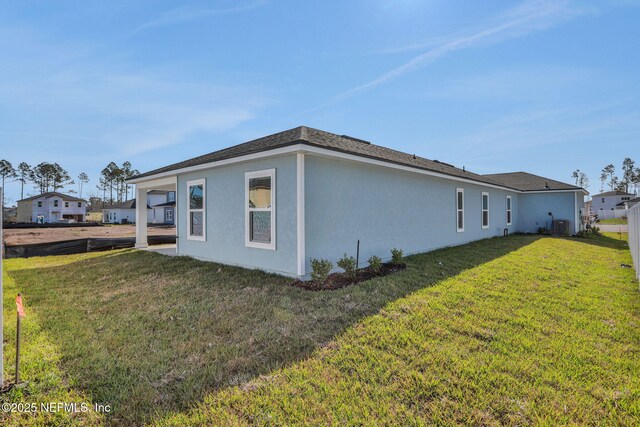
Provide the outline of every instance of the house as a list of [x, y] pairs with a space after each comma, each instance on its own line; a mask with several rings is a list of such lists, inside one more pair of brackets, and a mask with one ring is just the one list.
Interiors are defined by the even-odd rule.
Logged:
[[3, 222], [16, 222], [17, 220], [17, 207], [4, 207], [3, 210], [3, 214], [2, 218]]
[[[136, 199], [133, 199], [115, 204], [108, 208], [102, 209], [103, 217], [102, 221], [105, 223], [114, 224], [120, 224], [135, 223], [136, 217]], [[147, 222], [150, 222], [153, 216], [153, 210], [147, 205]]]
[[[156, 224], [173, 224], [175, 211], [175, 191], [170, 191], [151, 190], [147, 194], [147, 217], [146, 222]], [[136, 199], [132, 199], [127, 201], [116, 204], [108, 208], [103, 209], [103, 222], [115, 224], [132, 223], [136, 223]]]
[[63, 222], [84, 222], [86, 213], [86, 200], [57, 192], [47, 192], [42, 194], [17, 201], [18, 208], [17, 221], [21, 222], [48, 223]]
[[623, 201], [625, 209], [627, 209], [627, 210], [639, 203], [640, 203], [640, 197], [636, 197], [624, 202]]
[[[384, 147], [359, 139], [302, 126], [137, 175], [127, 182], [136, 185], [136, 199], [145, 202], [149, 190], [176, 191], [177, 253], [205, 260], [260, 269], [294, 277], [306, 278], [310, 272], [310, 258], [325, 258], [335, 263], [345, 253], [355, 255], [356, 245], [360, 242], [360, 267], [372, 254], [389, 260], [391, 248], [402, 248], [407, 255], [515, 232], [536, 232], [538, 228], [564, 224], [571, 235], [579, 230], [579, 215], [587, 192], [579, 187], [523, 172], [481, 175], [435, 160], [430, 160]], [[147, 225], [136, 222], [136, 246], [147, 246]], [[138, 207], [135, 214], [141, 219], [146, 213]]]
[[610, 191], [592, 196], [592, 211], [597, 214], [599, 210], [608, 210], [625, 209], [624, 202], [629, 201], [637, 196], [636, 195], [621, 191]]

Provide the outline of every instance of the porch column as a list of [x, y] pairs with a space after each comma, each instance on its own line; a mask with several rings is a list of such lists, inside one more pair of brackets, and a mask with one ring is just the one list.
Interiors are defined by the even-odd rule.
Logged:
[[136, 186], [136, 241], [135, 248], [145, 248], [148, 246], [147, 237], [147, 189]]

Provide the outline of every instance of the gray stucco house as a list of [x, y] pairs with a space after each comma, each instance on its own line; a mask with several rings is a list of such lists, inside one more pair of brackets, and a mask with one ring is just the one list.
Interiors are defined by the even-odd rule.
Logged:
[[[369, 143], [359, 139], [302, 126], [137, 175], [128, 182], [136, 185], [137, 206], [145, 206], [148, 190], [176, 191], [177, 253], [205, 260], [260, 269], [303, 279], [310, 274], [310, 258], [325, 258], [335, 262], [345, 253], [354, 254], [358, 239], [361, 245], [361, 261], [373, 254], [388, 260], [391, 248], [402, 248], [406, 255], [501, 235], [506, 228], [509, 232], [536, 232], [540, 226], [550, 228], [552, 219], [569, 221], [571, 233], [577, 232], [586, 191], [582, 188], [523, 172], [481, 175], [435, 160], [430, 160]], [[147, 246], [146, 221], [136, 221], [137, 247]], [[142, 218], [147, 211], [139, 208], [137, 214]]]

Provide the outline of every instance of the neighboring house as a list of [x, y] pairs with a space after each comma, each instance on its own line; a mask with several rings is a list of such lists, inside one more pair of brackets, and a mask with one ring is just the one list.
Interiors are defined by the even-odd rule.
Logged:
[[[154, 190], [147, 193], [147, 217], [146, 222], [156, 224], [174, 224], [175, 206], [175, 191], [162, 191]], [[127, 201], [116, 204], [111, 207], [103, 209], [103, 222], [115, 224], [132, 223], [136, 223], [136, 199], [132, 199]]]
[[640, 197], [636, 197], [624, 202], [624, 206], [627, 210], [639, 203], [640, 203]]
[[16, 222], [17, 220], [17, 207], [7, 207], [3, 208], [3, 222]]
[[84, 222], [86, 213], [86, 201], [82, 199], [57, 192], [48, 192], [39, 195], [23, 199], [17, 202], [18, 208], [17, 218], [18, 222], [50, 223], [61, 222]]
[[624, 203], [636, 197], [636, 195], [620, 191], [610, 191], [606, 192], [592, 196], [592, 211], [597, 214], [599, 210], [606, 210], [625, 209]]
[[[402, 248], [407, 255], [515, 232], [536, 232], [539, 227], [551, 228], [554, 220], [567, 220], [571, 234], [579, 230], [579, 217], [587, 192], [582, 188], [523, 172], [488, 175], [480, 175], [437, 161], [430, 160], [369, 143], [359, 139], [305, 127], [299, 127], [137, 175], [127, 182], [136, 184], [136, 199], [146, 201], [148, 190], [177, 191], [177, 253], [201, 259], [260, 269], [294, 277], [306, 278], [310, 272], [310, 258], [325, 258], [335, 263], [345, 253], [356, 256], [356, 243], [360, 242], [360, 266], [366, 266], [368, 258], [373, 255], [389, 260], [391, 248]], [[147, 246], [147, 228], [139, 222], [136, 227], [136, 243], [139, 248]], [[138, 218], [146, 214], [143, 209], [137, 209]]]
[[153, 211], [152, 217], [149, 222], [155, 224], [174, 224], [176, 199], [175, 201], [175, 191], [166, 191], [162, 192], [158, 191], [150, 191], [147, 197], [148, 203], [151, 207]]
[[103, 214], [102, 210], [98, 211], [90, 211], [86, 213], [85, 221], [89, 222], [102, 222], [103, 220]]
[[[136, 199], [132, 199], [127, 201], [115, 204], [111, 207], [103, 209], [103, 217], [102, 221], [105, 223], [118, 224], [135, 223], [136, 219]], [[152, 209], [147, 204], [147, 222], [151, 222], [153, 213]]]

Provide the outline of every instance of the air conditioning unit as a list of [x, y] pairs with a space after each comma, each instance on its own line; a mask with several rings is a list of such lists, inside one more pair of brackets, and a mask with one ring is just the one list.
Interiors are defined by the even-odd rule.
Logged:
[[554, 234], [557, 235], [567, 235], [571, 234], [570, 231], [570, 221], [568, 220], [555, 220], [554, 223]]

